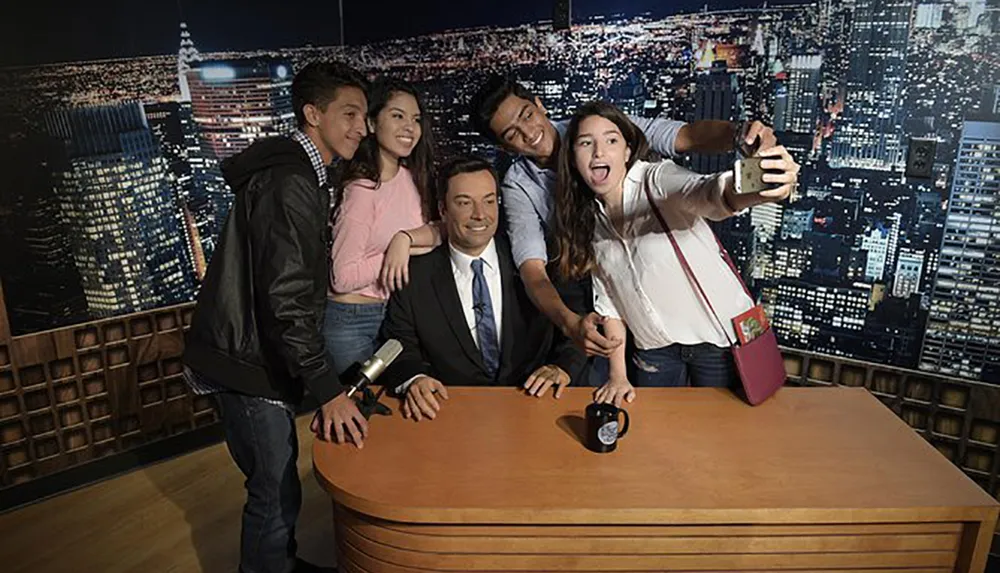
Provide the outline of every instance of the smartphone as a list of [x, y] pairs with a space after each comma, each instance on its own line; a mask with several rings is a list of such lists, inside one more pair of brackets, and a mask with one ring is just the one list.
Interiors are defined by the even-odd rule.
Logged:
[[759, 193], [759, 192], [778, 188], [781, 184], [765, 183], [763, 180], [764, 173], [780, 173], [780, 171], [774, 170], [764, 170], [761, 165], [763, 157], [750, 157], [737, 160], [734, 167], [735, 183], [735, 189], [737, 194]]

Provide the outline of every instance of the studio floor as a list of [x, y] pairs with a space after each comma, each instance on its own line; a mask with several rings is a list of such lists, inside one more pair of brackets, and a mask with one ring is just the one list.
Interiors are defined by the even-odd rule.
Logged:
[[[98, 572], [103, 573], [236, 572], [238, 563], [240, 516], [244, 499], [243, 478], [222, 443], [69, 493], [0, 515], [0, 568], [6, 573]], [[300, 446], [299, 473], [303, 483], [303, 509], [298, 524], [299, 555], [318, 564], [331, 566], [335, 563], [331, 504], [312, 474], [311, 434], [308, 430], [310, 415], [298, 419]]]

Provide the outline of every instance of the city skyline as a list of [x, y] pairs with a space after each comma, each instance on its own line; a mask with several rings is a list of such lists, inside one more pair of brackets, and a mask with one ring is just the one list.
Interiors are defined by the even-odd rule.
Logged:
[[[185, 22], [199, 33], [201, 50], [208, 52], [270, 50], [340, 45], [340, 16], [337, 2], [318, 3], [299, 0], [282, 3], [282, 10], [276, 14], [274, 3], [262, 0], [226, 0], [198, 5], [188, 2], [156, 2], [141, 4], [119, 0], [107, 0], [67, 6], [54, 12], [45, 4], [28, 4], [0, 28], [0, 68], [31, 66], [174, 54], [177, 22]], [[553, 7], [550, 1], [516, 0], [497, 2], [454, 3], [449, 0], [431, 0], [419, 3], [399, 1], [343, 4], [346, 44], [355, 46], [462, 29], [517, 26], [551, 19]], [[612, 16], [631, 17], [646, 13], [654, 17], [697, 11], [707, 6], [711, 11], [764, 5], [805, 4], [808, 0], [763, 0], [751, 3], [739, 0], [678, 0], [667, 5], [657, 0], [616, 0], [611, 10], [605, 0], [572, 0], [573, 21]], [[80, 27], [81, 20], [97, 26]]]
[[[232, 197], [218, 172], [218, 162], [246, 147], [254, 138], [288, 132], [291, 109], [287, 91], [291, 76], [307, 62], [329, 58], [352, 62], [368, 74], [389, 73], [410, 81], [423, 93], [441, 158], [462, 151], [482, 154], [504, 166], [507, 157], [469, 128], [465, 104], [485, 73], [513, 74], [541, 97], [554, 120], [563, 119], [587, 99], [608, 99], [632, 115], [686, 120], [755, 118], [775, 126], [781, 140], [803, 166], [798, 192], [791, 202], [760, 207], [717, 226], [717, 232], [764, 303], [783, 345], [912, 368], [917, 367], [999, 383], [995, 368], [959, 368], [962, 320], [982, 330], [983, 364], [1000, 363], [1000, 325], [986, 319], [1000, 276], [980, 272], [941, 247], [968, 240], [971, 248], [1000, 241], [991, 231], [969, 239], [953, 206], [962, 203], [989, 219], [991, 165], [957, 178], [980, 158], [968, 153], [968, 123], [1000, 106], [1000, 24], [996, 8], [981, 0], [951, 0], [930, 11], [914, 0], [822, 0], [763, 8], [745, 1], [740, 9], [581, 22], [575, 1], [572, 30], [557, 31], [548, 23], [455, 30], [367, 45], [205, 52], [198, 28], [174, 25], [173, 55], [6, 70], [0, 126], [10, 133], [11, 152], [0, 157], [21, 185], [0, 190], [0, 215], [19, 264], [8, 265], [4, 279], [13, 330], [26, 332], [94, 317], [108, 291], [92, 261], [107, 251], [137, 270], [133, 289], [148, 308], [191, 299]], [[144, 144], [118, 152], [148, 178], [148, 228], [130, 241], [82, 240], [80, 230], [105, 221], [73, 219], [91, 194], [99, 199], [108, 176], [88, 159], [65, 157], [72, 138], [51, 127], [53, 117], [137, 113], [144, 119], [115, 136]], [[930, 179], [906, 178], [902, 162], [910, 138], [933, 139], [937, 148]], [[946, 301], [939, 269], [954, 276], [976, 301], [965, 311]], [[732, 156], [694, 156], [680, 160], [701, 173], [727, 169]], [[111, 187], [131, 195], [133, 177], [117, 173]], [[143, 286], [143, 277], [174, 287]], [[62, 151], [47, 138], [61, 133]], [[130, 311], [122, 302], [109, 313]], [[184, 280], [169, 283], [181, 267]], [[852, 53], [872, 63], [868, 69]]]

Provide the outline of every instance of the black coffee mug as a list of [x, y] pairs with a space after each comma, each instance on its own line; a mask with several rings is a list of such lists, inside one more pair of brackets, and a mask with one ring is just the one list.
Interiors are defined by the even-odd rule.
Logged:
[[[602, 403], [591, 403], [586, 409], [587, 436], [586, 443], [588, 449], [598, 453], [607, 453], [616, 450], [618, 439], [624, 437], [629, 427], [629, 417], [627, 411], [612, 404]], [[619, 413], [624, 414], [624, 422], [619, 431]]]

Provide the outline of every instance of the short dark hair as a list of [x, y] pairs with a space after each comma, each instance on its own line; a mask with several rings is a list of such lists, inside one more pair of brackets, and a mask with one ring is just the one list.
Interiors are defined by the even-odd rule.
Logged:
[[475, 130], [488, 139], [495, 142], [499, 142], [497, 135], [491, 130], [490, 123], [499, 106], [508, 96], [512, 95], [530, 102], [534, 102], [536, 98], [535, 94], [514, 79], [498, 75], [490, 75], [470, 101], [470, 119]]
[[480, 157], [472, 155], [462, 155], [450, 159], [443, 164], [439, 171], [438, 186], [437, 185], [439, 203], [445, 203], [448, 189], [448, 184], [451, 178], [461, 174], [472, 173], [483, 171], [488, 171], [491, 175], [497, 188], [497, 193], [499, 193], [499, 178], [496, 170], [490, 162]]
[[307, 65], [295, 75], [291, 88], [291, 96], [293, 108], [298, 127], [302, 128], [306, 123], [303, 109], [305, 105], [311, 104], [320, 109], [325, 109], [328, 104], [335, 99], [339, 88], [346, 87], [356, 87], [367, 94], [368, 88], [368, 82], [365, 76], [350, 66], [341, 62], [330, 61], [326, 62], [313, 62]]

